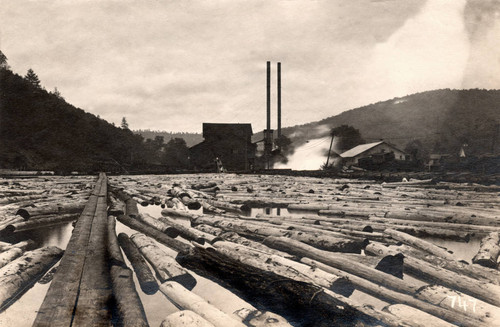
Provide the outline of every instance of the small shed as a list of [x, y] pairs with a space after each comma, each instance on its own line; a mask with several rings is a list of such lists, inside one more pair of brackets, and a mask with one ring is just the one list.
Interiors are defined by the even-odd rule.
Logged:
[[361, 160], [369, 158], [375, 163], [381, 163], [386, 162], [392, 160], [405, 161], [409, 159], [407, 154], [393, 145], [388, 143], [384, 141], [374, 142], [375, 143], [362, 144], [340, 154], [343, 164], [348, 166], [353, 165], [358, 165]]
[[203, 123], [203, 135], [204, 141], [190, 148], [190, 161], [192, 168], [199, 170], [211, 170], [215, 171], [218, 161], [226, 170], [233, 171], [242, 171], [251, 169], [255, 162], [256, 145], [252, 143], [251, 138], [253, 134], [251, 124], [225, 123]]

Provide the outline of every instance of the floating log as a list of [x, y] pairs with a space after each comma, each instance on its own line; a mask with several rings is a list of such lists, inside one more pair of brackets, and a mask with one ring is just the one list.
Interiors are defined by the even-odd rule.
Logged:
[[9, 263], [0, 269], [0, 312], [4, 311], [10, 305], [30, 288], [61, 258], [63, 251], [56, 247], [52, 246], [42, 248], [27, 252], [20, 257]]
[[159, 231], [152, 227], [132, 218], [125, 216], [118, 216], [117, 219], [124, 224], [131, 228], [136, 230], [140, 232], [173, 249], [177, 251], [187, 251], [191, 246], [178, 240], [174, 239]]
[[201, 215], [184, 210], [179, 210], [170, 208], [166, 208], [161, 211], [161, 213], [162, 215], [167, 217], [171, 216], [184, 217], [192, 219], [196, 218], [201, 216]]
[[316, 260], [333, 267], [361, 277], [379, 284], [384, 285], [388, 288], [401, 292], [412, 294], [418, 289], [418, 286], [405, 281], [372, 268], [360, 263], [351, 260], [342, 255], [331, 252], [318, 249], [298, 241], [282, 237], [269, 237], [264, 240], [263, 244], [276, 249], [294, 254], [300, 257], [308, 257]]
[[[477, 280], [433, 265], [425, 261], [409, 257], [404, 258], [404, 266], [407, 272], [418, 278], [443, 285], [470, 295], [493, 305], [500, 306], [500, 286], [490, 283]], [[389, 249], [383, 245], [370, 243], [365, 250], [370, 253], [378, 255], [384, 255], [395, 254], [396, 252]]]
[[80, 216], [77, 214], [63, 214], [61, 215], [53, 216], [49, 218], [35, 218], [39, 216], [37, 216], [27, 221], [23, 221], [10, 224], [5, 227], [2, 231], [2, 233], [9, 234], [16, 232], [18, 232], [37, 229], [44, 228], [76, 220]]
[[[481, 266], [468, 264], [467, 262], [461, 261], [450, 260], [432, 255], [404, 244], [384, 246], [377, 243], [370, 243], [365, 249], [365, 254], [380, 255], [384, 255], [387, 253], [402, 253], [407, 258], [414, 258], [426, 261], [435, 266], [456, 272], [456, 273], [471, 277], [483, 281], [490, 282], [500, 286], [500, 272], [496, 270], [485, 268]], [[396, 251], [394, 252], [385, 252], [386, 249], [390, 251]]]
[[473, 257], [472, 261], [474, 264], [478, 264], [485, 267], [493, 268], [497, 268], [498, 264], [498, 258], [500, 254], [500, 233], [496, 232], [492, 232], [481, 240], [480, 248], [477, 254]]
[[0, 268], [3, 267], [14, 260], [15, 259], [19, 257], [23, 254], [23, 250], [19, 248], [13, 247], [0, 253]]
[[204, 212], [208, 212], [218, 214], [223, 214], [227, 211], [218, 208], [214, 206], [213, 206], [208, 203], [204, 201], [200, 201], [201, 205], [202, 205], [203, 209]]
[[112, 298], [112, 291], [111, 278], [108, 264], [107, 241], [108, 228], [107, 209], [107, 187], [106, 178], [104, 177], [99, 193], [94, 216], [85, 255], [85, 261], [80, 282], [78, 296], [72, 326], [85, 326], [92, 325], [101, 326], [110, 325], [111, 315], [110, 301]]
[[[296, 257], [288, 253], [267, 247], [261, 243], [253, 241], [249, 239], [242, 237], [234, 232], [226, 232], [217, 236], [211, 243], [214, 244], [221, 240], [227, 241], [246, 246], [265, 253], [272, 254], [286, 258], [293, 259]], [[203, 225], [198, 225], [201, 226]]]
[[420, 310], [407, 305], [401, 304], [394, 304], [386, 307], [383, 310], [390, 313], [399, 318], [406, 324], [411, 326], [424, 327], [432, 326], [433, 327], [452, 327], [457, 326]]
[[199, 315], [190, 310], [180, 310], [182, 311], [175, 312], [167, 316], [161, 323], [160, 327], [183, 327], [181, 326], [190, 327], [217, 327], [206, 320]]
[[195, 210], [197, 210], [201, 208], [201, 204], [197, 201], [191, 198], [190, 194], [181, 188], [177, 186], [174, 186], [171, 190], [172, 195], [173, 195], [182, 201], [182, 203], [188, 207], [188, 209]]
[[234, 219], [220, 218], [213, 219], [202, 217], [192, 220], [193, 225], [203, 223], [219, 227], [227, 231], [233, 231], [244, 236], [264, 238], [268, 236], [284, 236], [292, 239], [301, 241], [317, 248], [338, 252], [361, 253], [361, 249], [367, 244], [367, 240], [359, 241], [332, 237], [326, 233], [316, 229], [312, 229], [312, 231], [298, 231], [282, 229], [274, 227], [268, 224], [253, 222], [248, 222]]
[[173, 303], [180, 308], [190, 310], [196, 313], [211, 323], [216, 326], [239, 327], [245, 327], [244, 324], [232, 318], [209, 303], [199, 296], [191, 292], [178, 283], [173, 281], [167, 282], [160, 285], [160, 291]]
[[108, 199], [110, 203], [110, 205], [108, 209], [108, 214], [111, 215], [116, 216], [125, 214], [125, 203], [121, 201], [117, 198], [114, 196], [112, 192], [108, 192]]
[[[79, 289], [83, 271], [86, 260], [87, 248], [98, 201], [99, 196], [105, 200], [106, 180], [105, 175], [101, 174], [91, 195], [88, 202], [78, 220], [56, 274], [55, 274], [34, 322], [33, 326], [69, 326], [72, 322], [76, 304], [79, 297]], [[95, 264], [93, 263], [87, 262], [87, 264]]]
[[431, 285], [420, 288], [415, 297], [424, 298], [429, 302], [435, 305], [445, 306], [450, 309], [473, 317], [493, 326], [500, 320], [500, 307], [494, 306], [485, 302], [457, 291], [438, 285]]
[[118, 236], [118, 242], [131, 264], [134, 270], [140, 286], [143, 292], [147, 294], [155, 294], [158, 290], [158, 284], [145, 260], [134, 243], [129, 239], [128, 235], [124, 233], [120, 233]]
[[178, 223], [171, 219], [164, 217], [159, 217], [159, 221], [172, 228], [177, 234], [186, 239], [197, 242], [201, 244], [205, 244], [205, 241], [210, 242], [215, 238], [212, 234], [205, 233], [194, 228], [184, 226]]
[[388, 235], [394, 239], [415, 247], [437, 256], [451, 260], [457, 260], [456, 256], [448, 251], [440, 247], [435, 245], [432, 243], [405, 233], [400, 232], [392, 229], [387, 229], [383, 232]]
[[[142, 303], [136, 290], [132, 271], [128, 268], [122, 255], [116, 234], [115, 227], [115, 217], [109, 215], [108, 220], [108, 238], [107, 247], [108, 245], [110, 271], [114, 300], [113, 317], [114, 325], [123, 327], [132, 326], [145, 327], [149, 326], [145, 312]], [[156, 283], [156, 290], [158, 290], [158, 286]]]
[[221, 234], [225, 231], [220, 228], [215, 227], [205, 224], [200, 224], [195, 226], [194, 227], [194, 228], [203, 232], [209, 234], [216, 236], [220, 235]]
[[348, 305], [342, 296], [334, 296], [322, 288], [312, 284], [293, 280], [253, 266], [245, 264], [213, 250], [195, 247], [190, 252], [179, 254], [176, 259], [184, 266], [212, 279], [215, 278], [220, 282], [241, 292], [248, 300], [270, 309], [278, 314], [287, 318], [303, 320], [305, 316], [312, 326], [324, 324], [329, 325], [350, 325], [359, 318], [367, 318], [360, 312]]
[[48, 206], [28, 208], [28, 207], [17, 209], [16, 215], [23, 217], [26, 221], [32, 217], [40, 215], [50, 215], [72, 213], [80, 213], [85, 206], [86, 201], [80, 201], [72, 203], [56, 204], [52, 204]]
[[208, 182], [206, 183], [192, 184], [191, 187], [192, 189], [197, 190], [203, 189], [212, 188], [218, 185], [214, 182]]
[[487, 327], [481, 321], [451, 310], [431, 304], [426, 300], [421, 300], [412, 296], [411, 293], [395, 291], [387, 287], [387, 284], [380, 284], [339, 269], [327, 264], [305, 257], [302, 257], [301, 262], [334, 274], [348, 278], [355, 286], [358, 289], [390, 303], [395, 304], [402, 303], [413, 307], [433, 315], [449, 322], [457, 324], [461, 326], [468, 326], [472, 327], [477, 326], [482, 326]]
[[250, 212], [250, 207], [244, 204], [242, 205], [234, 204], [221, 201], [206, 199], [205, 202], [213, 206], [227, 211], [231, 211], [235, 212], [240, 213]]
[[[278, 275], [286, 277], [294, 280], [313, 283], [328, 289], [335, 289], [336, 285], [341, 285], [343, 286], [347, 284], [347, 280], [340, 280], [338, 276], [326, 273], [322, 271], [315, 271], [310, 267], [294, 261], [258, 251], [243, 245], [234, 244], [234, 243], [221, 241], [214, 244], [216, 250], [225, 255], [248, 265], [272, 272]], [[349, 296], [351, 293], [342, 295]]]
[[158, 247], [151, 239], [140, 233], [131, 235], [131, 240], [151, 265], [155, 271], [158, 278], [162, 283], [168, 281], [176, 281], [186, 288], [190, 290], [196, 285], [196, 279], [176, 262], [174, 258]]
[[[134, 218], [138, 216], [139, 214], [138, 208], [137, 207], [137, 203], [134, 199], [130, 198], [129, 197], [126, 201], [125, 199], [125, 215], [123, 216], [128, 216]], [[119, 217], [120, 217], [120, 215], [116, 216]]]
[[271, 312], [265, 311], [260, 311], [256, 309], [252, 306], [248, 304], [247, 307], [242, 308], [237, 310], [233, 313], [233, 316], [237, 316], [244, 324], [248, 326], [263, 327], [291, 327], [291, 325], [282, 317]]
[[171, 226], [156, 218], [155, 218], [148, 214], [144, 213], [137, 215], [138, 220], [139, 220], [156, 229], [164, 233], [170, 237], [174, 238], [178, 236], [180, 232]]

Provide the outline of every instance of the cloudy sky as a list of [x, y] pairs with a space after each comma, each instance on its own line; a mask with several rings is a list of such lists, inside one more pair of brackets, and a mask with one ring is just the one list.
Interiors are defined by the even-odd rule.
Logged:
[[14, 72], [23, 75], [32, 67], [48, 91], [57, 87], [68, 102], [118, 125], [124, 116], [132, 129], [200, 132], [202, 122], [229, 122], [252, 123], [255, 132], [265, 127], [265, 79], [266, 61], [273, 61], [273, 84], [275, 80], [275, 62], [282, 62], [282, 88], [283, 126], [301, 124], [325, 118], [362, 105], [427, 90], [441, 88], [500, 88], [500, 3], [496, 0], [266, 0], [149, 1], [85, 0], [0, 0], [0, 46]]

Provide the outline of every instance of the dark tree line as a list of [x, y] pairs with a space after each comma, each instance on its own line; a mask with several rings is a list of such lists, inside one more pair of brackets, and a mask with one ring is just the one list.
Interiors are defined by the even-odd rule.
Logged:
[[188, 159], [186, 143], [176, 138], [164, 144], [163, 137], [145, 141], [142, 136], [135, 134], [127, 128], [119, 128], [98, 117], [73, 106], [64, 100], [57, 88], [52, 92], [47, 92], [42, 86], [37, 74], [30, 68], [24, 78], [12, 72], [8, 66], [6, 57], [0, 50], [0, 168], [40, 170], [52, 170], [64, 172], [75, 171], [89, 172], [102, 170], [124, 172], [178, 169], [183, 168]]

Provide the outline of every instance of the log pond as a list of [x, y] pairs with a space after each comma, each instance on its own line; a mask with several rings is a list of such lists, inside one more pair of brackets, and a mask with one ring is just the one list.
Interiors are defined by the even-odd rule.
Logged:
[[[203, 174], [199, 175], [106, 176], [107, 199], [104, 211], [115, 216], [127, 215], [148, 228], [137, 227], [118, 217], [115, 234], [125, 233], [129, 236], [142, 232], [167, 256], [173, 258], [195, 279], [195, 286], [187, 289], [223, 312], [231, 321], [240, 319], [235, 312], [244, 307], [278, 315], [276, 321], [292, 326], [365, 325], [398, 325], [419, 326], [422, 319], [432, 325], [463, 325], [494, 326], [494, 319], [498, 317], [500, 275], [497, 269], [473, 263], [484, 237], [500, 230], [500, 209], [497, 187], [462, 183], [381, 183], [365, 180], [329, 179], [264, 175]], [[26, 251], [53, 246], [65, 250], [78, 228], [95, 188], [96, 176], [48, 177], [0, 179], [2, 235], [0, 240], [5, 252], [18, 242], [30, 240], [35, 243]], [[21, 326], [44, 325], [38, 313], [51, 287], [51, 278], [38, 276], [33, 286], [26, 286], [4, 304], [0, 316], [0, 326]], [[177, 282], [159, 279], [157, 264], [148, 260], [147, 264], [162, 288], [152, 295], [142, 291], [137, 276], [133, 274], [134, 285], [150, 326], [159, 326], [166, 317], [187, 307], [162, 287]], [[251, 280], [239, 282], [249, 276], [249, 266], [253, 269], [250, 275], [269, 280], [278, 277], [289, 282], [286, 292], [323, 292], [311, 308], [302, 303], [296, 293], [293, 304], [281, 286], [273, 290], [261, 289]], [[171, 245], [149, 233], [148, 215], [168, 226], [162, 233], [180, 242]], [[21, 207], [31, 214], [27, 223], [75, 213], [75, 217], [46, 225], [26, 224], [18, 216]], [[382, 268], [382, 263], [393, 257], [388, 269]], [[115, 313], [109, 313], [110, 324], [115, 324]], [[456, 301], [469, 301], [468, 311], [461, 302], [460, 307]], [[394, 268], [402, 273], [401, 279], [395, 278]], [[132, 269], [129, 259], [124, 255], [124, 264]], [[477, 290], [467, 284], [469, 280], [477, 283]], [[95, 221], [89, 227], [89, 235], [93, 235]], [[137, 213], [127, 206], [135, 202]], [[435, 292], [436, 287], [443, 287], [442, 295]], [[396, 252], [406, 257], [399, 261]], [[250, 326], [243, 318], [239, 323]], [[211, 315], [194, 311], [203, 317]], [[259, 326], [276, 326], [268, 323]]]

